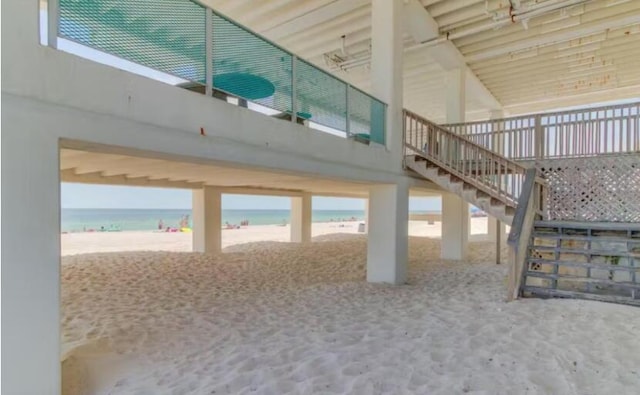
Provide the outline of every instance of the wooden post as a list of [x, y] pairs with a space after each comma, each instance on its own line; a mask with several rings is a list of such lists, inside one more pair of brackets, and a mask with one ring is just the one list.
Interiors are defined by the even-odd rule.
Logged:
[[536, 159], [542, 159], [544, 154], [544, 130], [541, 123], [541, 115], [536, 115], [534, 119], [534, 155]]

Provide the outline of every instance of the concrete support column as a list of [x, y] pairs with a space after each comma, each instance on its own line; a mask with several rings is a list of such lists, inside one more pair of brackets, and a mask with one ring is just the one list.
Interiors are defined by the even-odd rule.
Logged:
[[371, 43], [372, 47], [371, 68], [372, 94], [388, 105], [386, 117], [386, 145], [396, 159], [400, 168], [403, 152], [403, 122], [402, 118], [403, 104], [403, 46], [402, 42], [403, 28], [403, 0], [372, 0], [372, 17]]
[[310, 193], [305, 193], [300, 197], [291, 197], [291, 242], [302, 243], [306, 243], [311, 242], [312, 230], [312, 197]]
[[[2, 193], [1, 200], [1, 250], [2, 272], [1, 281], [2, 313], [2, 393], [13, 394], [59, 394], [61, 390], [60, 329], [60, 207], [59, 148], [54, 125], [42, 125], [41, 129], [34, 130], [31, 123], [22, 121], [30, 115], [9, 112], [2, 113], [2, 139], [1, 162]], [[29, 8], [37, 16], [37, 7]]]
[[364, 221], [365, 225], [364, 230], [365, 233], [368, 233], [369, 223], [369, 199], [365, 199], [364, 216]]
[[457, 196], [452, 194], [447, 193], [442, 195], [442, 231], [441, 258], [451, 260], [462, 260], [466, 258], [469, 230], [469, 205]]
[[[442, 234], [441, 255], [442, 259], [461, 260], [466, 257], [470, 226], [469, 210], [470, 206], [459, 197], [453, 194], [442, 194]], [[462, 68], [446, 70], [446, 117], [447, 123], [455, 123], [464, 122], [465, 118], [465, 103], [466, 99], [465, 84], [466, 70]], [[457, 147], [446, 147], [452, 156], [457, 153]]]
[[409, 189], [407, 185], [400, 184], [398, 185], [378, 185], [370, 187], [369, 196], [369, 215], [368, 238], [367, 267], [367, 281], [372, 282], [398, 284], [405, 284], [407, 272], [408, 248]]
[[220, 190], [214, 187], [206, 186], [204, 188], [192, 191], [192, 204], [193, 226], [192, 232], [193, 242], [193, 252], [216, 253], [221, 252], [221, 241], [222, 229], [221, 225], [222, 219], [221, 213], [222, 209], [221, 194]]

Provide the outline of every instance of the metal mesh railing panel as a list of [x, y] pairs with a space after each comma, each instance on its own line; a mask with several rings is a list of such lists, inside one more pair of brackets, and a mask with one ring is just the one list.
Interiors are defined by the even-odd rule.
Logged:
[[213, 78], [214, 88], [279, 111], [291, 113], [292, 105], [292, 56], [285, 51], [227, 19], [214, 13], [213, 20]]
[[385, 105], [381, 102], [353, 87], [349, 86], [349, 134], [366, 136], [371, 141], [381, 144], [385, 144]]
[[125, 1], [103, 0], [60, 0], [59, 36], [147, 67], [180, 77], [192, 81], [203, 82], [205, 78], [205, 8], [190, 1], [178, 0], [129, 0]]
[[347, 105], [346, 101], [347, 87], [346, 83], [321, 70], [302, 60], [296, 58], [296, 108], [298, 113], [309, 115], [309, 119], [314, 122], [328, 127], [342, 131], [346, 131], [347, 115]]

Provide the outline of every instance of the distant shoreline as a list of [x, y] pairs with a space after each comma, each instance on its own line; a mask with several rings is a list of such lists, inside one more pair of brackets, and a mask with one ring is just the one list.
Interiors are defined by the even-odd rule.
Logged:
[[[153, 231], [158, 229], [192, 227], [192, 209], [93, 209], [83, 208], [77, 209], [63, 208], [61, 222], [61, 231], [68, 233], [136, 231]], [[252, 225], [279, 225], [291, 223], [291, 213], [289, 209], [276, 209], [272, 210], [260, 209], [222, 209], [222, 227], [226, 224], [230, 226]], [[349, 222], [365, 221], [365, 210], [312, 210], [312, 223]], [[411, 211], [411, 219], [426, 220], [421, 217], [426, 216], [437, 219], [441, 215], [437, 212], [431, 212], [424, 210]], [[183, 225], [186, 217], [188, 226]]]

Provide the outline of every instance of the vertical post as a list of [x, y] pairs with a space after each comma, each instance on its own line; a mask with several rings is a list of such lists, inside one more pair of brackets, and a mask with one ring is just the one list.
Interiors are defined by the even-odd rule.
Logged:
[[365, 227], [364, 228], [364, 233], [368, 233], [369, 221], [369, 210], [370, 202], [368, 198], [366, 199], [365, 199], [364, 218]]
[[402, 132], [403, 90], [403, 47], [402, 43], [403, 27], [403, 0], [372, 0], [371, 25], [372, 52], [371, 57], [371, 70], [372, 94], [387, 104], [385, 120], [385, 135], [384, 142], [398, 166], [401, 167], [403, 150]]
[[292, 110], [291, 117], [291, 121], [295, 123], [297, 122], [297, 111], [298, 113], [297, 104], [297, 82], [296, 78], [297, 72], [297, 56], [292, 55], [292, 71], [291, 78], [292, 76], [291, 90]]
[[60, 336], [60, 190], [58, 134], [48, 126], [34, 126], [32, 122], [26, 122], [20, 112], [13, 114], [10, 110], [2, 113], [2, 145], [1, 158], [2, 176], [1, 225], [2, 249], [1, 253], [2, 267], [1, 285], [2, 313], [2, 392], [10, 394], [60, 394], [61, 383]]
[[205, 8], [205, 78], [205, 95], [210, 97], [213, 93], [213, 21], [213, 11], [209, 8]]
[[[489, 216], [488, 219], [488, 234], [489, 240], [496, 240], [496, 264], [501, 264], [501, 246], [506, 243], [506, 231], [505, 224], [500, 221]], [[492, 146], [494, 151], [501, 155], [504, 155], [504, 137], [503, 133], [505, 125], [504, 124], [504, 111], [501, 109], [495, 109], [490, 112], [490, 119], [499, 119], [500, 121], [494, 123], [495, 127], [492, 136]], [[501, 177], [498, 173], [495, 177], [495, 181], [499, 187], [502, 183]]]
[[408, 222], [409, 216], [408, 212], [409, 192], [408, 186], [404, 182], [397, 185], [376, 185], [371, 187], [369, 193], [369, 215], [367, 254], [367, 282], [389, 283], [398, 285], [405, 283], [407, 272], [408, 248]]
[[306, 243], [311, 242], [312, 234], [312, 195], [309, 193], [304, 193], [299, 197], [291, 197], [291, 242], [302, 243]]
[[[498, 219], [493, 220], [498, 231], [496, 237], [496, 263], [498, 266], [501, 262], [501, 259], [502, 237], [505, 232], [503, 227]], [[499, 231], [501, 230], [502, 232]]]
[[58, 46], [59, 20], [60, 15], [59, 8], [59, 0], [47, 0], [47, 40], [48, 46], [56, 50]]
[[535, 159], [543, 159], [544, 151], [544, 130], [541, 123], [541, 115], [536, 115], [534, 119], [535, 119], [534, 132], [534, 155]]
[[221, 213], [221, 194], [220, 190], [214, 187], [206, 186], [204, 188], [192, 191], [192, 205], [193, 227], [192, 231], [193, 251], [197, 252], [212, 253], [217, 253], [221, 252], [221, 224], [222, 220]]
[[[442, 235], [441, 254], [442, 259], [459, 260], [465, 259], [469, 235], [469, 204], [465, 202], [459, 197], [453, 194], [442, 194], [442, 224], [441, 231]], [[465, 83], [466, 71], [463, 67], [446, 71], [446, 82], [447, 88], [446, 99], [447, 123], [463, 123], [465, 118]], [[449, 161], [457, 160], [459, 148], [453, 140], [449, 139], [443, 149], [447, 151]]]
[[350, 122], [351, 118], [350, 109], [350, 94], [351, 86], [347, 83], [346, 90], [346, 133], [347, 137], [350, 137]]
[[442, 221], [441, 225], [442, 229], [441, 258], [451, 260], [462, 260], [466, 258], [469, 232], [469, 205], [457, 196], [449, 193], [442, 193]]

